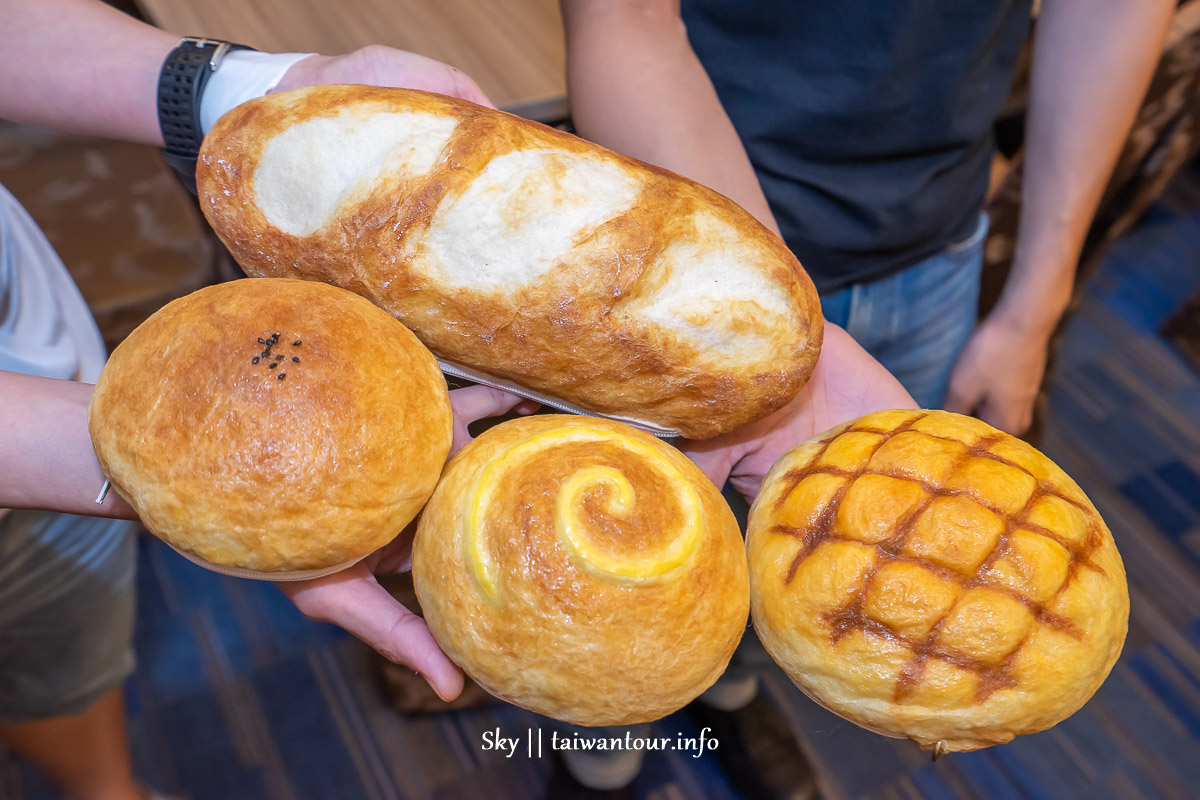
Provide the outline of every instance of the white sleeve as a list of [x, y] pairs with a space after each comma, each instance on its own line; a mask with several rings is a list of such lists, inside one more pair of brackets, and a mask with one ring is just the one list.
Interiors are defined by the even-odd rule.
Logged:
[[236, 50], [227, 54], [220, 62], [216, 71], [205, 86], [200, 109], [200, 121], [202, 132], [206, 133], [220, 117], [233, 108], [249, 100], [263, 95], [275, 87], [290, 68], [297, 62], [314, 54], [310, 53], [286, 53], [276, 54], [247, 50]]

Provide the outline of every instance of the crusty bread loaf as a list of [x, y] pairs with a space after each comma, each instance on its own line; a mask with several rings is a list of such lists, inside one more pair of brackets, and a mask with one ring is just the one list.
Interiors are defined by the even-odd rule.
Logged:
[[365, 296], [403, 321], [440, 358], [599, 413], [631, 418], [697, 438], [712, 436], [768, 414], [790, 400], [807, 380], [817, 358], [823, 330], [819, 306], [812, 283], [782, 242], [736, 204], [703, 186], [550, 128], [467, 102], [416, 91], [359, 86], [328, 86], [274, 94], [246, 103], [222, 117], [205, 139], [196, 176], [205, 215], [244, 269], [251, 275], [295, 277], [329, 282]]
[[116, 349], [96, 385], [89, 411], [89, 427], [98, 459], [115, 489], [133, 506], [148, 529], [182, 551], [216, 566], [272, 573], [319, 570], [362, 558], [394, 538], [430, 497], [450, 449], [452, 420], [447, 387], [432, 355], [400, 323], [359, 296], [323, 284], [294, 280], [242, 280], [206, 288], [170, 303], [143, 323]]
[[540, 713], [583, 725], [628, 724], [656, 719], [678, 709], [710, 686], [725, 668], [746, 626], [749, 601], [746, 556], [736, 521], [716, 487], [678, 450], [627, 425], [602, 419], [557, 415], [541, 415], [504, 423], [482, 434], [451, 460], [419, 523], [413, 554], [413, 580], [428, 626], [442, 649], [476, 681], [497, 696]]

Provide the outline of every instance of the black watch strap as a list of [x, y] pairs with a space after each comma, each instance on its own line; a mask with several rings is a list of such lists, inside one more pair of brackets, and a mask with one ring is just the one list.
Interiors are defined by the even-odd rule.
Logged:
[[200, 105], [204, 87], [225, 55], [233, 50], [252, 49], [242, 45], [214, 39], [184, 37], [164, 60], [159, 79], [157, 106], [166, 159], [173, 168], [179, 172], [185, 183], [194, 193], [196, 161], [203, 137], [200, 121]]

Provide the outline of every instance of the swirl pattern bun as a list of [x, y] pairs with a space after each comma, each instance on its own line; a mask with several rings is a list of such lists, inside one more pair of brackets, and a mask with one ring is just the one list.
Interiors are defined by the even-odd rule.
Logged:
[[766, 415], [793, 398], [811, 374], [822, 340], [822, 318], [814, 286], [785, 245], [741, 207], [701, 185], [553, 129], [456, 99], [409, 90], [359, 86], [323, 86], [273, 94], [243, 104], [221, 118], [205, 139], [196, 173], [203, 211], [215, 230], [249, 275], [322, 280], [359, 293], [395, 315], [444, 361], [594, 413], [620, 417], [695, 438], [711, 437]]
[[1120, 653], [1128, 625], [1129, 601], [1123, 565], [1109, 530], [1080, 488], [1060, 468], [1031, 446], [978, 420], [942, 411], [884, 411], [835, 428], [789, 451], [773, 466], [751, 511], [748, 534], [754, 624], [766, 648], [803, 691], [849, 720], [887, 735], [907, 737], [936, 752], [974, 750], [1051, 727], [1079, 709], [1102, 684]]
[[396, 320], [357, 295], [319, 283], [283, 279], [237, 281], [209, 287], [170, 303], [145, 321], [115, 350], [95, 388], [89, 411], [89, 426], [97, 457], [115, 489], [133, 506], [148, 529], [181, 551], [214, 565], [268, 573], [302, 572], [332, 567], [359, 559], [392, 540], [415, 515], [434, 489], [450, 448], [452, 420], [446, 384], [432, 355]]
[[582, 725], [629, 724], [657, 719], [681, 707], [709, 687], [723, 671], [747, 624], [749, 590], [744, 549], [735, 519], [717, 489], [685, 456], [657, 439], [621, 423], [591, 418], [545, 415], [507, 422], [484, 433], [453, 458], [419, 522], [413, 557], [414, 584], [429, 627], [442, 649], [483, 687], [500, 698], [545, 715]]

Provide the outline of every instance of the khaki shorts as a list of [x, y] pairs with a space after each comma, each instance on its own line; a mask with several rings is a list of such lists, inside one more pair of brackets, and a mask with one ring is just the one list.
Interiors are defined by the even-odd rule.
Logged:
[[132, 643], [134, 615], [136, 551], [135, 525], [123, 521], [19, 510], [0, 515], [0, 721], [11, 722], [81, 713], [132, 673], [134, 662]]

